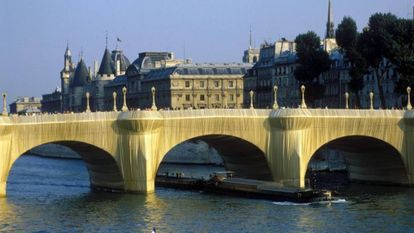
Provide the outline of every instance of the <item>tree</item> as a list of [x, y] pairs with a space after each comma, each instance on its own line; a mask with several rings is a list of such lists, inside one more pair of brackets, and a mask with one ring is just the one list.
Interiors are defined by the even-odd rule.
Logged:
[[358, 40], [358, 48], [370, 68], [370, 72], [375, 76], [381, 104], [381, 108], [386, 108], [386, 103], [383, 91], [383, 81], [391, 67], [393, 66], [389, 58], [392, 57], [393, 52], [392, 51], [395, 44], [393, 36], [393, 31], [397, 24], [397, 17], [394, 15], [389, 13], [385, 14], [381, 13], [376, 13], [370, 17], [368, 27], [364, 29]]
[[363, 77], [367, 72], [367, 66], [366, 61], [359, 51], [358, 46], [357, 48], [358, 42], [359, 34], [357, 30], [357, 26], [354, 20], [350, 17], [344, 17], [341, 23], [339, 24], [335, 34], [336, 36], [336, 40], [346, 58], [350, 64], [349, 74], [351, 79], [348, 85], [349, 89], [355, 94], [356, 98], [356, 106], [360, 108], [360, 100], [359, 91], [363, 89], [364, 85]]
[[392, 31], [393, 37], [393, 42], [390, 56], [389, 57], [390, 61], [396, 66], [396, 71], [400, 77], [396, 85], [395, 91], [401, 95], [406, 93], [406, 87], [414, 85], [414, 21], [405, 19], [398, 19]]
[[310, 31], [306, 33], [298, 35], [295, 40], [299, 66], [296, 69], [294, 74], [296, 79], [302, 84], [306, 86], [306, 98], [309, 103], [313, 103], [315, 100], [319, 99], [323, 96], [324, 90], [324, 86], [318, 82], [318, 78], [321, 73], [327, 71], [330, 67], [330, 61], [328, 53], [321, 48], [320, 43], [320, 38], [314, 32]]

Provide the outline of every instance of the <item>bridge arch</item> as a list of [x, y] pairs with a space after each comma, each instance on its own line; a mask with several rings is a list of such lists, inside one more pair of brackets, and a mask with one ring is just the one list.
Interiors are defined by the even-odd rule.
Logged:
[[159, 166], [164, 159], [168, 152], [182, 143], [187, 142], [200, 140], [206, 142], [211, 147], [217, 150], [223, 161], [225, 169], [230, 171], [234, 171], [236, 176], [253, 179], [268, 180], [273, 180], [272, 175], [265, 152], [256, 145], [242, 138], [236, 136], [221, 134], [207, 134], [209, 135], [196, 136], [176, 143], [169, 148], [166, 153], [162, 154], [156, 171], [158, 172]]
[[9, 170], [6, 175], [6, 181], [8, 180], [8, 176], [10, 171], [13, 167], [14, 163], [23, 155], [29, 153], [29, 151], [35, 148], [51, 143], [61, 145], [66, 147], [74, 151], [79, 154], [86, 166], [88, 171], [91, 188], [105, 190], [124, 190], [124, 182], [122, 173], [120, 168], [117, 162], [114, 157], [107, 151], [95, 145], [90, 144], [85, 142], [68, 140], [69, 141], [52, 141], [33, 146], [27, 150], [23, 153], [18, 153], [17, 156], [13, 156], [10, 162]]
[[401, 152], [395, 148], [392, 144], [376, 137], [363, 135], [352, 135], [350, 136], [344, 136], [332, 139], [315, 150], [306, 161], [306, 171], [304, 175], [309, 173], [309, 165], [312, 160], [324, 153], [329, 153], [329, 151], [339, 151], [344, 159], [349, 180], [352, 181], [365, 182], [381, 184], [392, 184], [409, 185], [409, 179], [405, 162]]

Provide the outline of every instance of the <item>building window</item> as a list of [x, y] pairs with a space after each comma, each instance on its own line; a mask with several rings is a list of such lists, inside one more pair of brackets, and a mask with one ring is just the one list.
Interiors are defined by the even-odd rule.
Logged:
[[205, 95], [201, 94], [200, 97], [200, 101], [205, 101]]
[[233, 102], [234, 100], [234, 94], [230, 94], [229, 98], [230, 96], [230, 101]]
[[203, 88], [204, 88], [204, 81], [200, 81], [200, 87]]
[[229, 86], [230, 88], [234, 87], [233, 81], [229, 81]]
[[220, 101], [220, 95], [219, 94], [215, 94], [215, 99], [216, 101]]
[[188, 88], [190, 87], [190, 81], [185, 81], [185, 87]]
[[190, 101], [190, 95], [185, 95], [185, 99], [186, 101]]
[[219, 86], [219, 81], [214, 81], [214, 87], [218, 88]]

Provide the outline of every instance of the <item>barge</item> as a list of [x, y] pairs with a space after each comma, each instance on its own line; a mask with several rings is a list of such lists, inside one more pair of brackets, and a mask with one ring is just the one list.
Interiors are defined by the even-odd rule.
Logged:
[[199, 191], [203, 191], [207, 193], [227, 195], [250, 198], [271, 200], [274, 201], [287, 201], [301, 203], [305, 203], [317, 201], [327, 201], [332, 200], [331, 192], [326, 190], [318, 190], [307, 188], [301, 188], [287, 187], [280, 183], [233, 177], [233, 172], [221, 172], [219, 173], [214, 173], [209, 180], [200, 179], [177, 176], [172, 176], [158, 175], [156, 179], [156, 185], [164, 187], [181, 189]]

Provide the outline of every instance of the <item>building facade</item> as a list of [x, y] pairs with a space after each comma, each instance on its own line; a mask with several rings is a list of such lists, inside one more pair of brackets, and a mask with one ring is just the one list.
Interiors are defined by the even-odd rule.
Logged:
[[42, 95], [41, 106], [41, 111], [47, 113], [56, 113], [61, 111], [62, 103], [62, 95], [60, 87], [57, 87], [53, 93], [47, 94]]
[[11, 114], [18, 114], [22, 115], [29, 114], [36, 114], [40, 113], [41, 105], [41, 100], [40, 98], [32, 97], [18, 97], [14, 102], [9, 105]]
[[156, 92], [156, 103], [158, 108], [183, 109], [225, 108], [242, 108], [243, 104], [243, 77], [251, 66], [248, 64], [180, 64], [175, 66], [166, 68], [155, 69], [151, 71], [143, 78], [141, 83], [142, 89], [140, 96], [142, 108], [151, 108], [152, 102], [152, 97], [151, 88], [155, 86]]
[[87, 66], [82, 56], [76, 66], [72, 63], [71, 51], [67, 46], [64, 56], [64, 67], [61, 72], [61, 81], [62, 89], [61, 93], [62, 97], [61, 106], [61, 111], [65, 112], [68, 111], [81, 112], [86, 110], [86, 92], [90, 92], [90, 108], [94, 111], [105, 111], [105, 96], [104, 87], [113, 81], [116, 76], [124, 75], [127, 68], [130, 64], [129, 60], [123, 54], [122, 50], [113, 50], [111, 54], [106, 47], [100, 66], [96, 60], [94, 66], [94, 71], [92, 72], [91, 68]]

